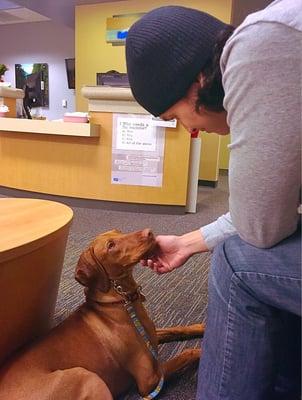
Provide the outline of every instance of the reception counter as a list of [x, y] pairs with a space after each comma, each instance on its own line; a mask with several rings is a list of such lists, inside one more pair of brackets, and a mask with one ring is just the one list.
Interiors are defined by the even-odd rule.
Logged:
[[[90, 118], [90, 124], [82, 124], [70, 123], [68, 128], [69, 134], [62, 128], [52, 125], [46, 121], [29, 121], [0, 118], [0, 156], [1, 160], [0, 179], [0, 186], [34, 192], [85, 199], [146, 204], [177, 206], [186, 207], [189, 179], [191, 137], [179, 123], [174, 127], [166, 127], [164, 135], [164, 147], [162, 177], [162, 182], [160, 186], [147, 186], [132, 184], [114, 184], [112, 180], [113, 138], [114, 118], [115, 114], [146, 116], [146, 112], [134, 101], [130, 89], [126, 88], [84, 87], [81, 94], [88, 99], [88, 103]], [[86, 134], [75, 134], [78, 129], [77, 125], [85, 125]]]
[[[145, 113], [134, 100], [129, 89], [117, 88], [103, 89], [99, 87], [87, 92], [87, 87], [83, 92], [88, 98], [91, 124], [100, 126], [100, 136], [83, 137], [79, 136], [42, 134], [33, 126], [32, 132], [25, 133], [16, 125], [8, 130], [7, 124], [14, 124], [14, 122], [0, 120], [0, 150], [1, 154], [0, 185], [5, 187], [50, 194], [87, 199], [148, 204], [185, 206], [187, 198], [188, 173], [190, 146], [190, 138], [179, 124], [174, 128], [165, 128], [163, 175], [162, 187], [150, 187], [134, 185], [116, 185], [111, 183], [112, 159], [112, 140], [113, 118], [114, 113]], [[106, 110], [102, 112], [102, 102], [107, 106]], [[32, 121], [38, 123], [41, 128], [44, 121]]]

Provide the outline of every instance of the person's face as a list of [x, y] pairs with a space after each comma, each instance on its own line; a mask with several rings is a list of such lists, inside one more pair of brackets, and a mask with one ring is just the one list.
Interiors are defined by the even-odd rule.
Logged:
[[226, 120], [227, 115], [226, 111], [218, 112], [209, 111], [202, 107], [200, 108], [199, 112], [196, 112], [195, 105], [197, 99], [197, 95], [200, 84], [195, 81], [190, 88], [185, 97], [180, 100], [162, 114], [160, 116], [161, 119], [166, 120], [170, 120], [176, 118], [188, 131], [190, 133], [194, 132], [196, 129], [200, 131], [205, 131], [209, 133], [216, 133], [221, 135], [225, 135], [229, 133], [229, 127]]

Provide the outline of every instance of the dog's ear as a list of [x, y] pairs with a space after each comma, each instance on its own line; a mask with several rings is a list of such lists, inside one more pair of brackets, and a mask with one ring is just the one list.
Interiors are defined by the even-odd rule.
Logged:
[[87, 249], [81, 254], [77, 264], [75, 274], [75, 278], [78, 282], [84, 286], [88, 287], [90, 286], [90, 282], [94, 279], [94, 276], [96, 273], [95, 269], [93, 265], [95, 263], [90, 254], [89, 249]]
[[92, 248], [89, 248], [82, 253], [77, 264], [75, 275], [75, 279], [82, 285], [91, 289], [97, 289], [103, 292], [108, 292], [110, 288], [110, 281], [108, 276], [104, 268], [97, 259], [94, 254]]
[[122, 232], [121, 231], [117, 229], [113, 229], [113, 230], [106, 232], [105, 233], [106, 235], [113, 234], [121, 234]]

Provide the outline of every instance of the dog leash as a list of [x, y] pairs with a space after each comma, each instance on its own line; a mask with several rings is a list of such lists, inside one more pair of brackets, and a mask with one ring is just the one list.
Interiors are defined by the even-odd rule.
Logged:
[[[105, 269], [98, 259], [95, 255], [92, 247], [90, 247], [89, 250], [92, 257], [103, 273], [108, 278], [108, 282], [119, 295], [123, 298], [122, 302], [130, 317], [133, 323], [135, 328], [139, 334], [143, 339], [148, 349], [156, 361], [158, 358], [158, 354], [156, 350], [153, 346], [148, 335], [145, 330], [145, 329], [136, 314], [134, 307], [132, 306], [132, 302], [139, 298], [145, 299], [144, 295], [141, 292], [141, 288], [142, 287], [138, 286], [135, 293], [129, 296], [129, 295], [123, 288], [118, 281], [110, 278], [107, 273]], [[154, 390], [146, 396], [141, 398], [144, 400], [152, 400], [159, 394], [163, 387], [164, 383], [164, 376], [162, 375], [159, 382]], [[106, 288], [108, 292], [110, 286]]]
[[131, 303], [125, 303], [124, 305], [136, 329], [142, 338], [143, 338], [146, 345], [148, 349], [156, 360], [158, 359], [158, 354], [156, 350], [154, 348], [143, 326], [137, 316], [134, 308]]
[[[119, 285], [117, 281], [112, 281], [114, 290], [124, 298], [124, 306], [128, 313], [133, 323], [135, 328], [139, 334], [143, 339], [148, 349], [156, 361], [158, 359], [158, 352], [153, 346], [147, 333], [144, 327], [140, 321], [131, 302], [128, 298], [127, 293], [123, 289], [121, 285]], [[154, 390], [146, 396], [142, 397], [143, 400], [151, 400], [155, 398], [159, 394], [163, 387], [164, 383], [164, 376], [162, 375], [159, 382]], [[141, 292], [141, 287], [136, 288], [139, 295], [143, 296]]]

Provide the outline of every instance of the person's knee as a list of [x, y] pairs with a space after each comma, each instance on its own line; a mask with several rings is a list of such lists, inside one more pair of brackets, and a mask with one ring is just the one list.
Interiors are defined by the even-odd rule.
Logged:
[[223, 274], [228, 273], [232, 275], [233, 271], [232, 264], [230, 263], [230, 259], [237, 255], [241, 244], [239, 243], [240, 239], [238, 235], [231, 237], [220, 243], [215, 247], [212, 258], [212, 271], [211, 271], [214, 275], [219, 274]]
[[277, 274], [281, 276], [290, 274], [293, 278], [301, 279], [301, 270], [300, 268], [301, 262], [300, 243], [299, 236], [297, 240], [297, 233], [284, 240], [271, 248], [258, 248], [244, 241], [237, 235], [232, 236], [223, 242], [220, 248], [217, 249], [220, 259], [222, 256], [225, 260], [225, 263], [230, 267], [235, 274], [240, 273], [252, 273]]
[[235, 235], [217, 245], [214, 250], [212, 258], [211, 267], [209, 275], [209, 288], [214, 286], [215, 290], [222, 293], [224, 290], [228, 290], [235, 278], [234, 276], [239, 272], [249, 271], [250, 267], [250, 262], [253, 257], [249, 257], [250, 250], [246, 248], [247, 244], [240, 239], [239, 235]]
[[210, 291], [212, 286], [216, 291], [220, 292], [224, 289], [230, 286], [230, 285], [234, 272], [231, 265], [229, 264], [225, 249], [225, 243], [227, 242], [222, 242], [215, 247], [212, 257], [211, 266], [209, 273], [209, 289]]
[[[257, 267], [262, 263], [258, 261], [262, 261], [265, 256], [263, 249], [259, 249], [247, 243], [241, 239], [238, 235], [235, 235], [230, 237], [220, 244], [217, 247], [214, 252], [214, 256], [213, 258], [214, 264], [218, 265], [222, 263], [224, 268], [231, 271], [232, 275], [241, 272], [257, 272]], [[217, 273], [222, 272], [220, 267]]]

